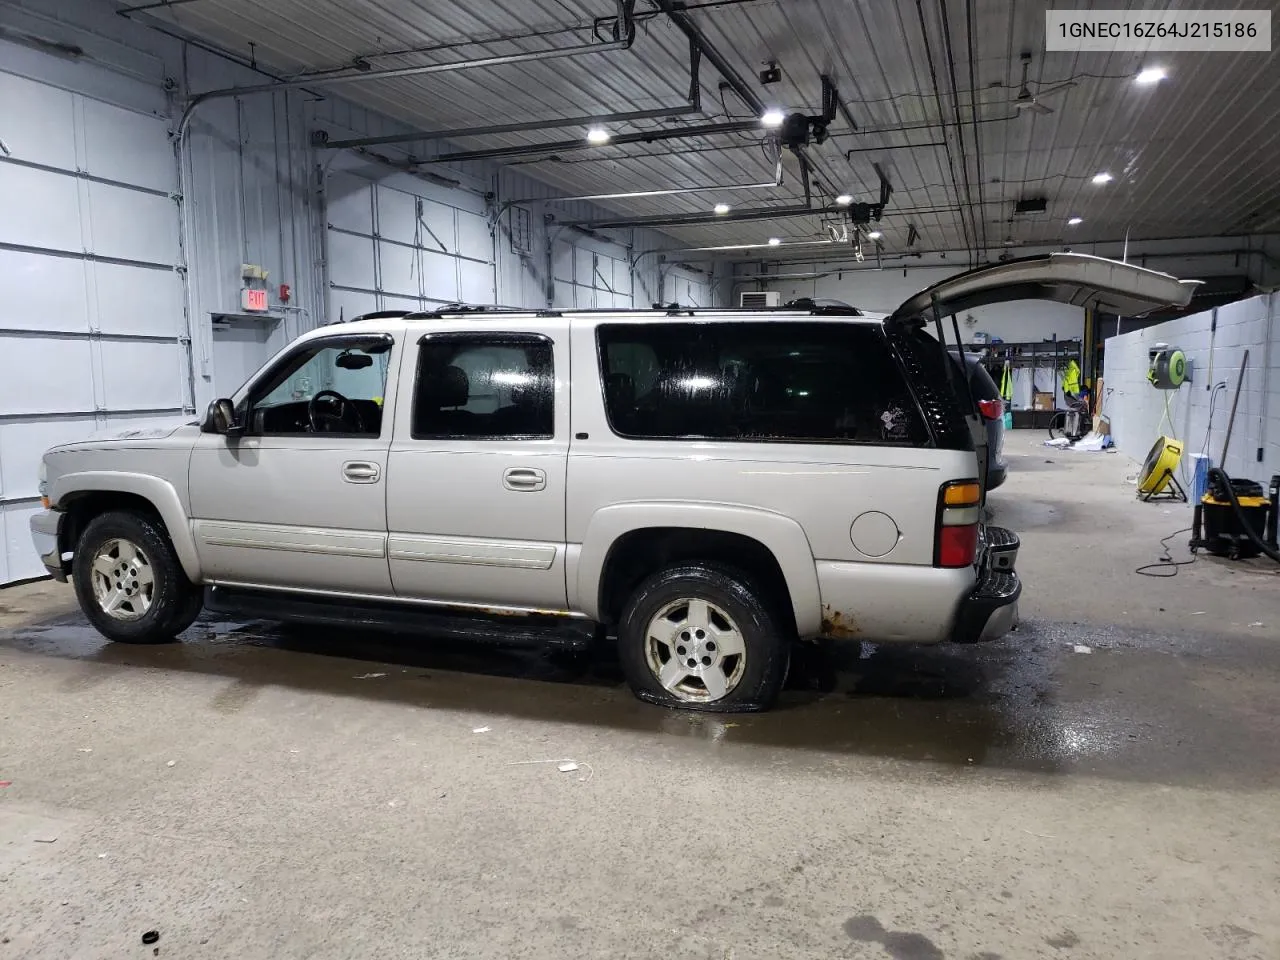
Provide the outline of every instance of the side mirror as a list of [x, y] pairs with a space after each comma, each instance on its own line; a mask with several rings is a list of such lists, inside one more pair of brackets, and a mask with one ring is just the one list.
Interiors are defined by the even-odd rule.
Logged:
[[240, 430], [235, 423], [235, 415], [233, 405], [229, 399], [222, 398], [212, 401], [208, 408], [206, 418], [202, 427], [203, 432], [230, 435], [238, 434]]

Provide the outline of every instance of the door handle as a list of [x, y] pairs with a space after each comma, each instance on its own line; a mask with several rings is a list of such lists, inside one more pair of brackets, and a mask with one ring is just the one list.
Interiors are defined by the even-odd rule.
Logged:
[[503, 473], [503, 485], [510, 490], [520, 492], [532, 492], [544, 490], [546, 486], [546, 475], [543, 470], [531, 468], [510, 468]]
[[369, 484], [376, 483], [380, 477], [380, 469], [377, 464], [361, 461], [347, 461], [342, 466], [343, 479], [347, 482]]

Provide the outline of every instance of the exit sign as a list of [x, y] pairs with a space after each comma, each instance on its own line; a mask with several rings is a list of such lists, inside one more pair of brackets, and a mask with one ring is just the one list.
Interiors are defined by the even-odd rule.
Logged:
[[269, 309], [267, 289], [245, 288], [241, 292], [241, 308], [247, 312], [265, 312]]

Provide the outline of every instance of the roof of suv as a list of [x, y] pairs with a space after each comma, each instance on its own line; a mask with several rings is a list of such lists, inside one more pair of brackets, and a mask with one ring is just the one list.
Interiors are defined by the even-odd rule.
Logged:
[[378, 311], [318, 328], [328, 334], [349, 330], [356, 332], [385, 330], [389, 328], [443, 320], [490, 321], [526, 320], [544, 318], [577, 318], [646, 321], [667, 320], [673, 322], [691, 319], [707, 322], [777, 321], [799, 319], [877, 324], [883, 320], [883, 314], [870, 314], [849, 306], [789, 306], [770, 308], [697, 308], [681, 307], [638, 309], [615, 308], [546, 310], [516, 309], [489, 307], [469, 307], [450, 305], [435, 311]]

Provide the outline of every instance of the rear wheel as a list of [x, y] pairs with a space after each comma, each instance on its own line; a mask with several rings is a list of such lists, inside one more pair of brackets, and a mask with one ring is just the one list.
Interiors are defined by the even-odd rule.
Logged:
[[760, 711], [772, 706], [785, 679], [790, 651], [790, 634], [764, 594], [749, 576], [731, 569], [688, 563], [661, 571], [642, 583], [627, 603], [619, 627], [619, 656], [629, 683], [638, 697], [653, 703], [694, 710], [733, 712]]
[[77, 544], [73, 566], [73, 581], [81, 608], [94, 627], [108, 639], [121, 642], [152, 643], [168, 641], [191, 625], [202, 608], [202, 590], [188, 581], [162, 525], [150, 516], [132, 511], [114, 511], [100, 515], [87, 525]]
[[1048, 430], [1051, 439], [1055, 439], [1066, 436], [1067, 412], [1058, 412], [1050, 419]]

